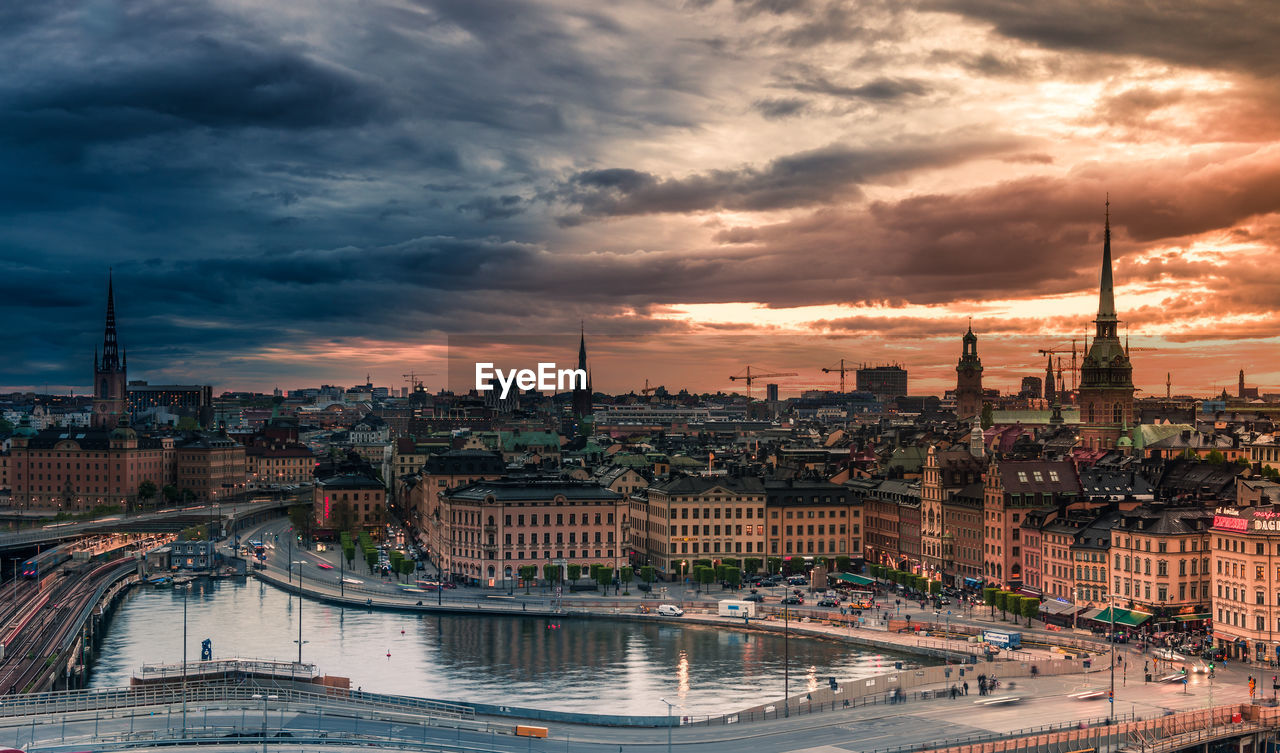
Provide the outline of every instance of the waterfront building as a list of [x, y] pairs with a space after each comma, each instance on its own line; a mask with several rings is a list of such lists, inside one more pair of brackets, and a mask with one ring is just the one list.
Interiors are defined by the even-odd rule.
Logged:
[[581, 564], [585, 570], [596, 564], [616, 569], [624, 563], [622, 533], [628, 505], [626, 497], [592, 482], [550, 478], [511, 477], [471, 483], [445, 492], [440, 497], [443, 543], [442, 567], [455, 580], [488, 587], [511, 587], [519, 577], [519, 567], [530, 565], [538, 567], [537, 578], [544, 578], [544, 564]]
[[766, 537], [767, 557], [780, 557], [785, 561], [826, 556], [831, 557], [847, 556], [856, 561], [862, 558], [861, 540], [862, 500], [854, 495], [848, 487], [820, 480], [803, 480], [787, 479], [765, 481]]
[[401, 507], [407, 511], [420, 535], [420, 544], [427, 547], [432, 560], [441, 565], [439, 557], [449, 549], [446, 514], [442, 507], [442, 497], [448, 490], [479, 481], [500, 479], [505, 473], [505, 465], [500, 454], [480, 449], [458, 449], [430, 455], [400, 498]]
[[664, 578], [678, 578], [688, 573], [691, 561], [704, 558], [718, 561], [727, 555], [736, 558], [765, 557], [765, 487], [759, 478], [748, 476], [681, 476], [655, 483], [631, 499], [631, 543], [639, 564], [650, 564]]
[[149, 501], [158, 501], [158, 491], [173, 481], [175, 443], [172, 437], [141, 437], [129, 426], [127, 414], [122, 414], [119, 425], [112, 429], [49, 429], [38, 432], [27, 423], [20, 423], [10, 441], [10, 451], [0, 454], [0, 465], [6, 466], [0, 476], [10, 479], [12, 504], [22, 510], [36, 509], [73, 512], [89, 510], [98, 505], [118, 505], [127, 510], [139, 503], [140, 489], [145, 481], [154, 484], [157, 495]]

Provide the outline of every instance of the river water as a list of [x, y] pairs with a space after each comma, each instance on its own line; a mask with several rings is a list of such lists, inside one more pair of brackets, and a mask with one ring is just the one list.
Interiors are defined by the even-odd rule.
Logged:
[[[783, 697], [785, 643], [782, 636], [669, 623], [566, 619], [449, 615], [415, 615], [343, 609], [308, 600], [302, 605], [303, 661], [316, 664], [322, 674], [350, 677], [352, 686], [375, 692], [590, 713], [666, 715], [661, 698], [678, 701], [675, 713], [685, 715], [721, 714]], [[135, 588], [122, 602], [106, 634], [90, 687], [124, 686], [143, 663], [181, 662], [184, 594], [187, 601], [187, 659], [199, 660], [202, 639], [211, 639], [214, 658], [242, 657], [296, 661], [299, 600], [273, 587], [253, 581], [198, 580], [188, 589]], [[825, 684], [829, 675], [842, 681], [890, 671], [895, 660], [921, 662], [919, 658], [874, 653], [831, 641], [792, 638], [789, 642], [792, 695]]]

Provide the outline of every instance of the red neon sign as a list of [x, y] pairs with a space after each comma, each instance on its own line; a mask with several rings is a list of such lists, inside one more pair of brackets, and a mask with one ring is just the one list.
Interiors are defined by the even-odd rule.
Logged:
[[1215, 515], [1213, 521], [1213, 527], [1224, 530], [1246, 532], [1248, 527], [1247, 520], [1240, 518], [1225, 516]]

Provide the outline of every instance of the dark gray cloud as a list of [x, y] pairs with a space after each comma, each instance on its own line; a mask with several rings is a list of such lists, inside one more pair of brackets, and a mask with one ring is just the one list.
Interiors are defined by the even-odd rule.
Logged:
[[828, 96], [837, 98], [879, 102], [888, 102], [926, 95], [932, 90], [924, 82], [907, 78], [877, 77], [858, 83], [845, 83], [834, 81], [828, 72], [810, 65], [789, 65], [779, 72], [775, 86], [803, 93]]
[[752, 105], [752, 109], [758, 112], [767, 119], [781, 119], [802, 114], [807, 109], [808, 105], [804, 100], [797, 98], [768, 98], [755, 101]]
[[1000, 34], [1057, 50], [1077, 50], [1109, 55], [1136, 55], [1175, 64], [1272, 76], [1280, 71], [1280, 57], [1275, 52], [1275, 40], [1280, 37], [1280, 17], [1270, 5], [1246, 0], [1227, 0], [1209, 3], [1196, 0], [1174, 0], [1159, 3], [1131, 2], [1127, 0], [1040, 0], [1031, 3], [1018, 0], [923, 0], [921, 8], [952, 12], [991, 23]]
[[554, 198], [579, 208], [579, 214], [564, 217], [564, 222], [577, 223], [584, 217], [695, 212], [722, 209], [757, 211], [811, 206], [822, 203], [851, 201], [861, 196], [860, 185], [884, 181], [909, 171], [952, 165], [1021, 148], [1023, 141], [1010, 137], [981, 139], [959, 136], [952, 139], [927, 139], [913, 146], [888, 145], [878, 148], [859, 148], [837, 145], [780, 157], [761, 167], [747, 166], [733, 170], [717, 170], [681, 178], [664, 178], [645, 172], [621, 167], [578, 172], [563, 185]]

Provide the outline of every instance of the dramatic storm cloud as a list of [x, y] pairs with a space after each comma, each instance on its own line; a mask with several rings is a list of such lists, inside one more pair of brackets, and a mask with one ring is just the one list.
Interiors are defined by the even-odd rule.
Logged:
[[1242, 367], [1265, 391], [1280, 388], [1277, 251], [1280, 246], [1280, 20], [1262, 3], [963, 0], [731, 0], [318, 2], [301, 6], [228, 2], [52, 2], [0, 6], [0, 349], [0, 388], [87, 388], [91, 353], [100, 335], [107, 269], [114, 269], [120, 325], [135, 379], [209, 382], [226, 389], [351, 382], [368, 372], [388, 386], [409, 370], [444, 372], [448, 338], [565, 333], [569, 359], [579, 320], [586, 320], [599, 388], [624, 392], [641, 381], [716, 390], [748, 362], [802, 372], [790, 388], [825, 383], [818, 369], [841, 359], [905, 362], [917, 393], [948, 387], [966, 318], [973, 315], [990, 383], [1009, 390], [1042, 367], [1035, 351], [1082, 335], [1095, 305], [1105, 196], [1111, 194], [1118, 304], [1135, 346], [1136, 380], [1150, 392], [1162, 391], [1166, 371], [1183, 392], [1219, 389]]

